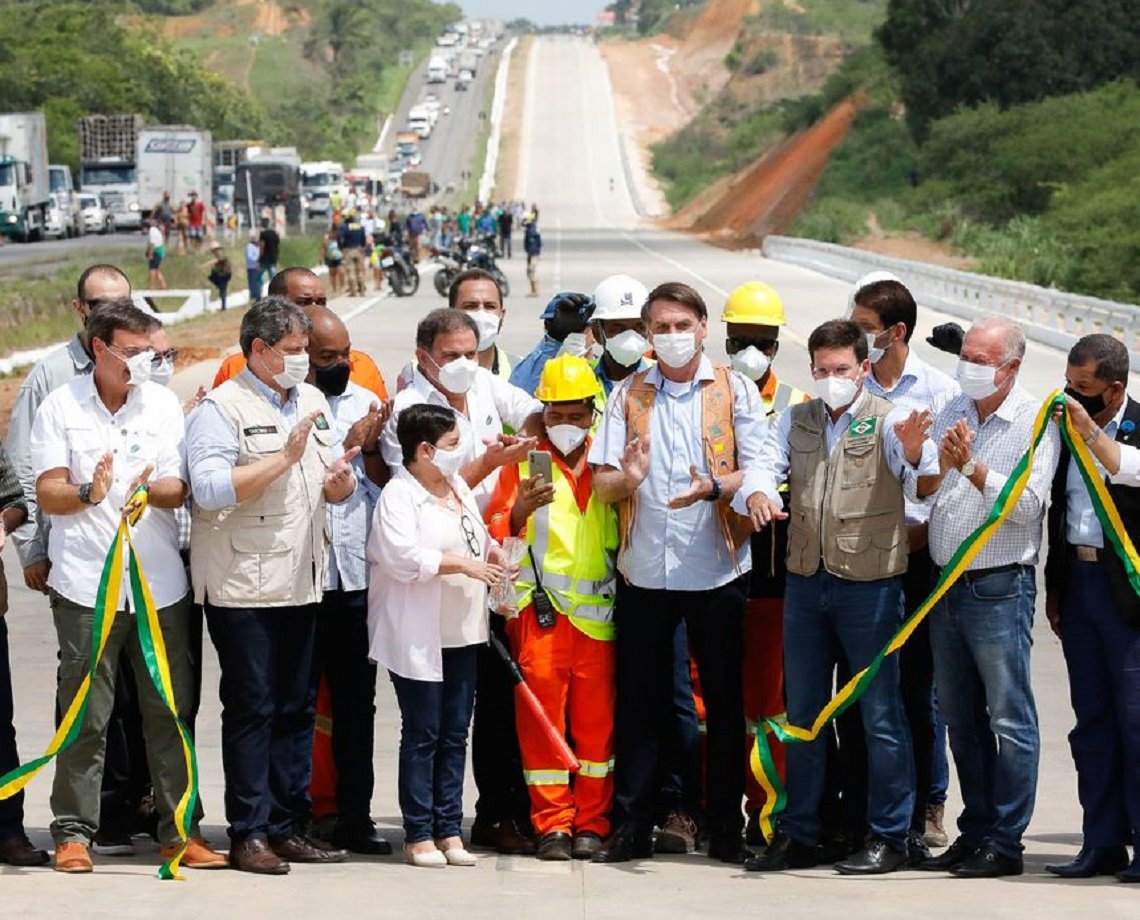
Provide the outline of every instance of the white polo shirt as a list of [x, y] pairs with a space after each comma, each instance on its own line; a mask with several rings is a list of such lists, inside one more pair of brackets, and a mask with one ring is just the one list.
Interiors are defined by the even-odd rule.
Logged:
[[[101, 455], [113, 452], [113, 483], [104, 501], [74, 514], [52, 515], [48, 554], [52, 566], [47, 584], [74, 604], [94, 608], [105, 558], [118, 529], [127, 489], [148, 463], [154, 466], [151, 482], [174, 476], [187, 483], [184, 424], [181, 402], [171, 390], [152, 382], [130, 388], [127, 400], [117, 413], [110, 413], [96, 392], [94, 375], [80, 376], [49, 394], [35, 416], [30, 442], [31, 461], [35, 478], [52, 469], [67, 468], [71, 484], [90, 483]], [[132, 533], [133, 542], [157, 608], [173, 605], [188, 593], [188, 582], [178, 548], [178, 529], [174, 510], [148, 507]], [[124, 554], [124, 575], [118, 609], [124, 609], [129, 593]]]
[[[503, 431], [504, 422], [518, 432], [529, 416], [542, 410], [542, 403], [526, 392], [480, 367], [466, 396], [466, 414], [457, 413], [460, 436], [459, 448], [464, 451], [464, 464], [485, 453], [486, 442], [496, 439]], [[413, 373], [410, 385], [395, 395], [391, 416], [383, 431], [380, 441], [383, 457], [395, 476], [403, 467], [402, 452], [396, 434], [397, 421], [400, 412], [412, 405], [424, 403], [449, 407], [446, 396], [433, 385], [417, 368]], [[485, 509], [498, 479], [497, 469], [471, 490], [481, 513]]]

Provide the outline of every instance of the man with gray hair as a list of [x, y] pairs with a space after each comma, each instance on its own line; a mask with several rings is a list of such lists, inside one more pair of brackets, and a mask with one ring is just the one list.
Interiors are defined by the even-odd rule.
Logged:
[[[964, 804], [958, 823], [960, 835], [946, 852], [921, 864], [919, 868], [973, 878], [1019, 875], [1023, 870], [1021, 839], [1033, 813], [1040, 749], [1038, 721], [1030, 680], [1031, 633], [1036, 596], [1035, 571], [1041, 545], [1043, 520], [1059, 453], [1057, 426], [1050, 425], [1039, 445], [1025, 489], [1002, 524], [932, 612], [930, 629], [938, 700], [947, 727]], [[937, 412], [929, 435], [939, 447], [940, 473], [908, 483], [909, 496], [930, 504], [929, 547], [935, 567], [946, 567], [957, 549], [985, 520], [1031, 440], [1039, 403], [1016, 382], [1026, 347], [1022, 331], [1005, 317], [987, 317], [974, 324], [965, 336], [956, 375], [962, 391]]]
[[325, 502], [343, 502], [357, 487], [350, 463], [360, 449], [343, 453], [328, 403], [319, 389], [304, 382], [309, 373], [308, 338], [312, 323], [301, 309], [282, 297], [270, 296], [254, 304], [241, 321], [240, 342], [247, 368], [206, 395], [188, 421], [187, 448], [194, 502], [191, 544], [191, 568], [195, 602], [205, 604], [207, 622], [221, 665], [222, 737], [226, 811], [232, 845], [229, 863], [240, 870], [266, 874], [288, 873], [289, 862], [342, 862], [348, 853], [322, 847], [304, 834], [303, 823], [310, 813], [309, 786], [314, 715], [309, 689], [317, 611], [322, 598], [328, 559]]

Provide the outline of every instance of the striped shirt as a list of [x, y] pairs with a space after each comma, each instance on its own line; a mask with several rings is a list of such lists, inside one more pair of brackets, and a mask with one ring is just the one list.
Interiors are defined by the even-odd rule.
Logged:
[[[959, 546], [987, 517], [1010, 473], [1029, 446], [1039, 405], [1029, 393], [1016, 384], [996, 411], [980, 424], [975, 402], [960, 392], [936, 414], [929, 437], [939, 445], [945, 432], [963, 418], [973, 432], [972, 456], [989, 469], [982, 492], [957, 470], [948, 471], [938, 490], [924, 500], [930, 505], [929, 546], [934, 563], [941, 567], [947, 564]], [[1036, 565], [1042, 538], [1042, 524], [1059, 455], [1059, 435], [1055, 425], [1049, 424], [1038, 448], [1026, 487], [1009, 515], [968, 568], [976, 570], [1015, 564]], [[908, 478], [904, 485], [910, 499], [916, 499], [914, 480]]]

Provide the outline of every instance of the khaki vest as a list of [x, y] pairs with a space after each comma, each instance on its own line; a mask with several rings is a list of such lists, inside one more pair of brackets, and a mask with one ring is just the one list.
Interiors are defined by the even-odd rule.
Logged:
[[[701, 382], [702, 416], [702, 440], [709, 476], [720, 477], [735, 472], [738, 467], [734, 427], [734, 394], [729, 368], [714, 364], [714, 380]], [[646, 382], [647, 370], [636, 372], [627, 390], [625, 402], [626, 443], [649, 435], [652, 411], [658, 392], [656, 387]], [[752, 532], [751, 519], [734, 513], [726, 502], [718, 501], [716, 507], [721, 532], [731, 556], [748, 540]], [[622, 551], [626, 549], [636, 515], [637, 491], [620, 503], [618, 508]]]
[[852, 581], [869, 581], [902, 574], [908, 566], [908, 549], [902, 486], [888, 466], [881, 432], [892, 403], [868, 393], [857, 416], [850, 423], [830, 457], [826, 440], [826, 408], [821, 399], [792, 406], [789, 439], [790, 526], [787, 565], [789, 571], [805, 577], [817, 573], [821, 560], [826, 571]]
[[[258, 497], [215, 512], [193, 507], [191, 539], [191, 569], [196, 602], [223, 607], [264, 607], [305, 605], [321, 601], [328, 558], [323, 480], [334, 459], [337, 440], [330, 409], [322, 393], [304, 382], [298, 386], [298, 420], [317, 410], [323, 413], [314, 426], [304, 456]], [[224, 382], [206, 396], [232, 421], [238, 439], [237, 467], [250, 464], [282, 451], [290, 430], [270, 403], [242, 376]]]

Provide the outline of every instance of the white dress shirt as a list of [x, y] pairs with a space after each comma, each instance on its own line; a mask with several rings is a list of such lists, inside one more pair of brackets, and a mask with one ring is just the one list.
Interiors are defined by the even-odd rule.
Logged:
[[[913, 410], [930, 412], [935, 416], [948, 401], [961, 392], [957, 381], [920, 358], [911, 347], [906, 358], [901, 376], [889, 390], [883, 387], [875, 377], [873, 372], [866, 377], [865, 386], [868, 391], [887, 399], [898, 408], [904, 410], [904, 418]], [[905, 500], [905, 515], [908, 525], [926, 522], [929, 516], [929, 505], [909, 499]]]
[[[542, 410], [542, 404], [532, 396], [480, 367], [466, 396], [466, 414], [457, 413], [460, 436], [459, 448], [463, 451], [465, 464], [482, 455], [486, 449], [486, 441], [494, 440], [503, 433], [504, 422], [516, 431], [520, 430], [529, 416]], [[417, 368], [413, 374], [411, 384], [395, 395], [391, 416], [381, 436], [382, 457], [395, 475], [402, 468], [402, 451], [396, 435], [396, 429], [399, 412], [420, 402], [448, 407], [447, 398]], [[486, 507], [498, 479], [497, 469], [472, 489], [480, 511]]]
[[[1028, 448], [1040, 404], [1016, 383], [999, 408], [980, 424], [975, 402], [964, 393], [952, 398], [935, 418], [929, 437], [937, 446], [948, 429], [964, 418], [973, 433], [972, 456], [988, 468], [982, 492], [955, 468], [948, 471], [938, 490], [924, 500], [931, 506], [929, 536], [930, 553], [935, 564], [944, 567], [964, 540], [985, 521], [1015, 465]], [[1041, 441], [1025, 488], [1005, 521], [967, 568], [977, 570], [1013, 564], [1036, 565], [1040, 551], [1043, 519], [1059, 454], [1059, 434], [1055, 424], [1049, 424]], [[907, 481], [908, 497], [917, 501], [914, 480]]]
[[[1070, 455], [1066, 475], [1066, 539], [1070, 544], [1100, 548], [1105, 546], [1102, 527], [1095, 513], [1091, 498], [1074, 459]], [[1113, 484], [1140, 487], [1140, 448], [1122, 444], [1118, 446], [1120, 454], [1120, 466], [1116, 474], [1108, 477]], [[1103, 429], [1108, 439], [1115, 439], [1127, 405], [1126, 401], [1121, 406], [1117, 414]], [[1093, 460], [1102, 479], [1108, 474], [1093, 454]]]
[[[326, 505], [330, 544], [328, 571], [324, 588], [328, 590], [358, 591], [368, 587], [368, 569], [365, 552], [372, 514], [380, 494], [380, 488], [369, 479], [365, 471], [363, 457], [358, 455], [351, 464], [355, 467], [358, 486], [346, 501]], [[342, 444], [350, 428], [368, 413], [377, 398], [375, 394], [350, 381], [343, 395], [327, 397], [332, 416], [332, 424], [338, 440]]]
[[[789, 406], [780, 416], [775, 425], [769, 428], [757, 465], [746, 474], [744, 484], [733, 499], [733, 507], [739, 514], [747, 514], [746, 501], [754, 492], [761, 491], [774, 503], [783, 503], [778, 487], [787, 480], [790, 467], [789, 438], [792, 414]], [[905, 420], [911, 411], [895, 407], [887, 414], [882, 423], [882, 435], [887, 464], [892, 474], [901, 482], [912, 475], [937, 475], [939, 469], [937, 449], [929, 440], [924, 443], [922, 456], [916, 470], [907, 461], [905, 451], [894, 430], [894, 425]], [[850, 424], [860, 417], [867, 399], [867, 391], [865, 387], [843, 414], [833, 422], [829, 412], [825, 412], [825, 434], [828, 453], [830, 458]]]
[[[175, 393], [154, 382], [130, 387], [125, 404], [112, 415], [99, 397], [91, 374], [78, 377], [49, 394], [36, 415], [30, 440], [32, 465], [36, 478], [49, 470], [66, 467], [71, 484], [91, 483], [97, 463], [106, 452], [113, 452], [113, 483], [103, 502], [73, 514], [51, 515], [48, 555], [52, 563], [48, 585], [73, 603], [90, 608], [94, 607], [106, 555], [117, 532], [129, 485], [149, 463], [154, 465], [152, 481], [171, 477], [187, 482], [183, 409]], [[178, 528], [173, 509], [147, 508], [131, 535], [157, 608], [173, 605], [188, 593], [188, 584], [178, 545]], [[124, 575], [119, 603], [122, 610], [129, 593], [124, 554]]]
[[[658, 390], [650, 421], [649, 473], [638, 489], [637, 510], [630, 539], [619, 555], [619, 568], [630, 583], [640, 588], [690, 591], [709, 590], [723, 585], [751, 568], [750, 541], [746, 541], [734, 556], [727, 549], [714, 503], [699, 501], [684, 509], [669, 509], [669, 499], [691, 488], [690, 464], [708, 477], [702, 426], [701, 382], [714, 379], [714, 367], [706, 355], [702, 357], [694, 380], [678, 384], [664, 379], [657, 364], [649, 369], [644, 380]], [[747, 471], [757, 463], [767, 426], [756, 385], [735, 371], [730, 374], [734, 398], [733, 422], [738, 468]], [[613, 390], [588, 458], [591, 465], [620, 469], [627, 435], [625, 412], [626, 393], [634, 376], [629, 377]]]
[[[461, 513], [470, 523], [485, 559], [492, 543], [472, 493], [458, 474], [450, 481], [463, 506], [451, 511], [430, 494], [402, 465], [382, 492], [375, 510], [366, 554], [371, 567], [368, 604], [369, 657], [379, 665], [407, 679], [442, 682], [442, 650], [444, 643], [442, 616], [444, 577], [438, 574], [445, 548], [452, 545], [455, 531], [462, 533]], [[448, 645], [455, 645], [457, 630], [473, 645], [487, 640], [489, 633], [485, 586], [475, 584], [478, 603], [462, 624], [448, 623]]]

